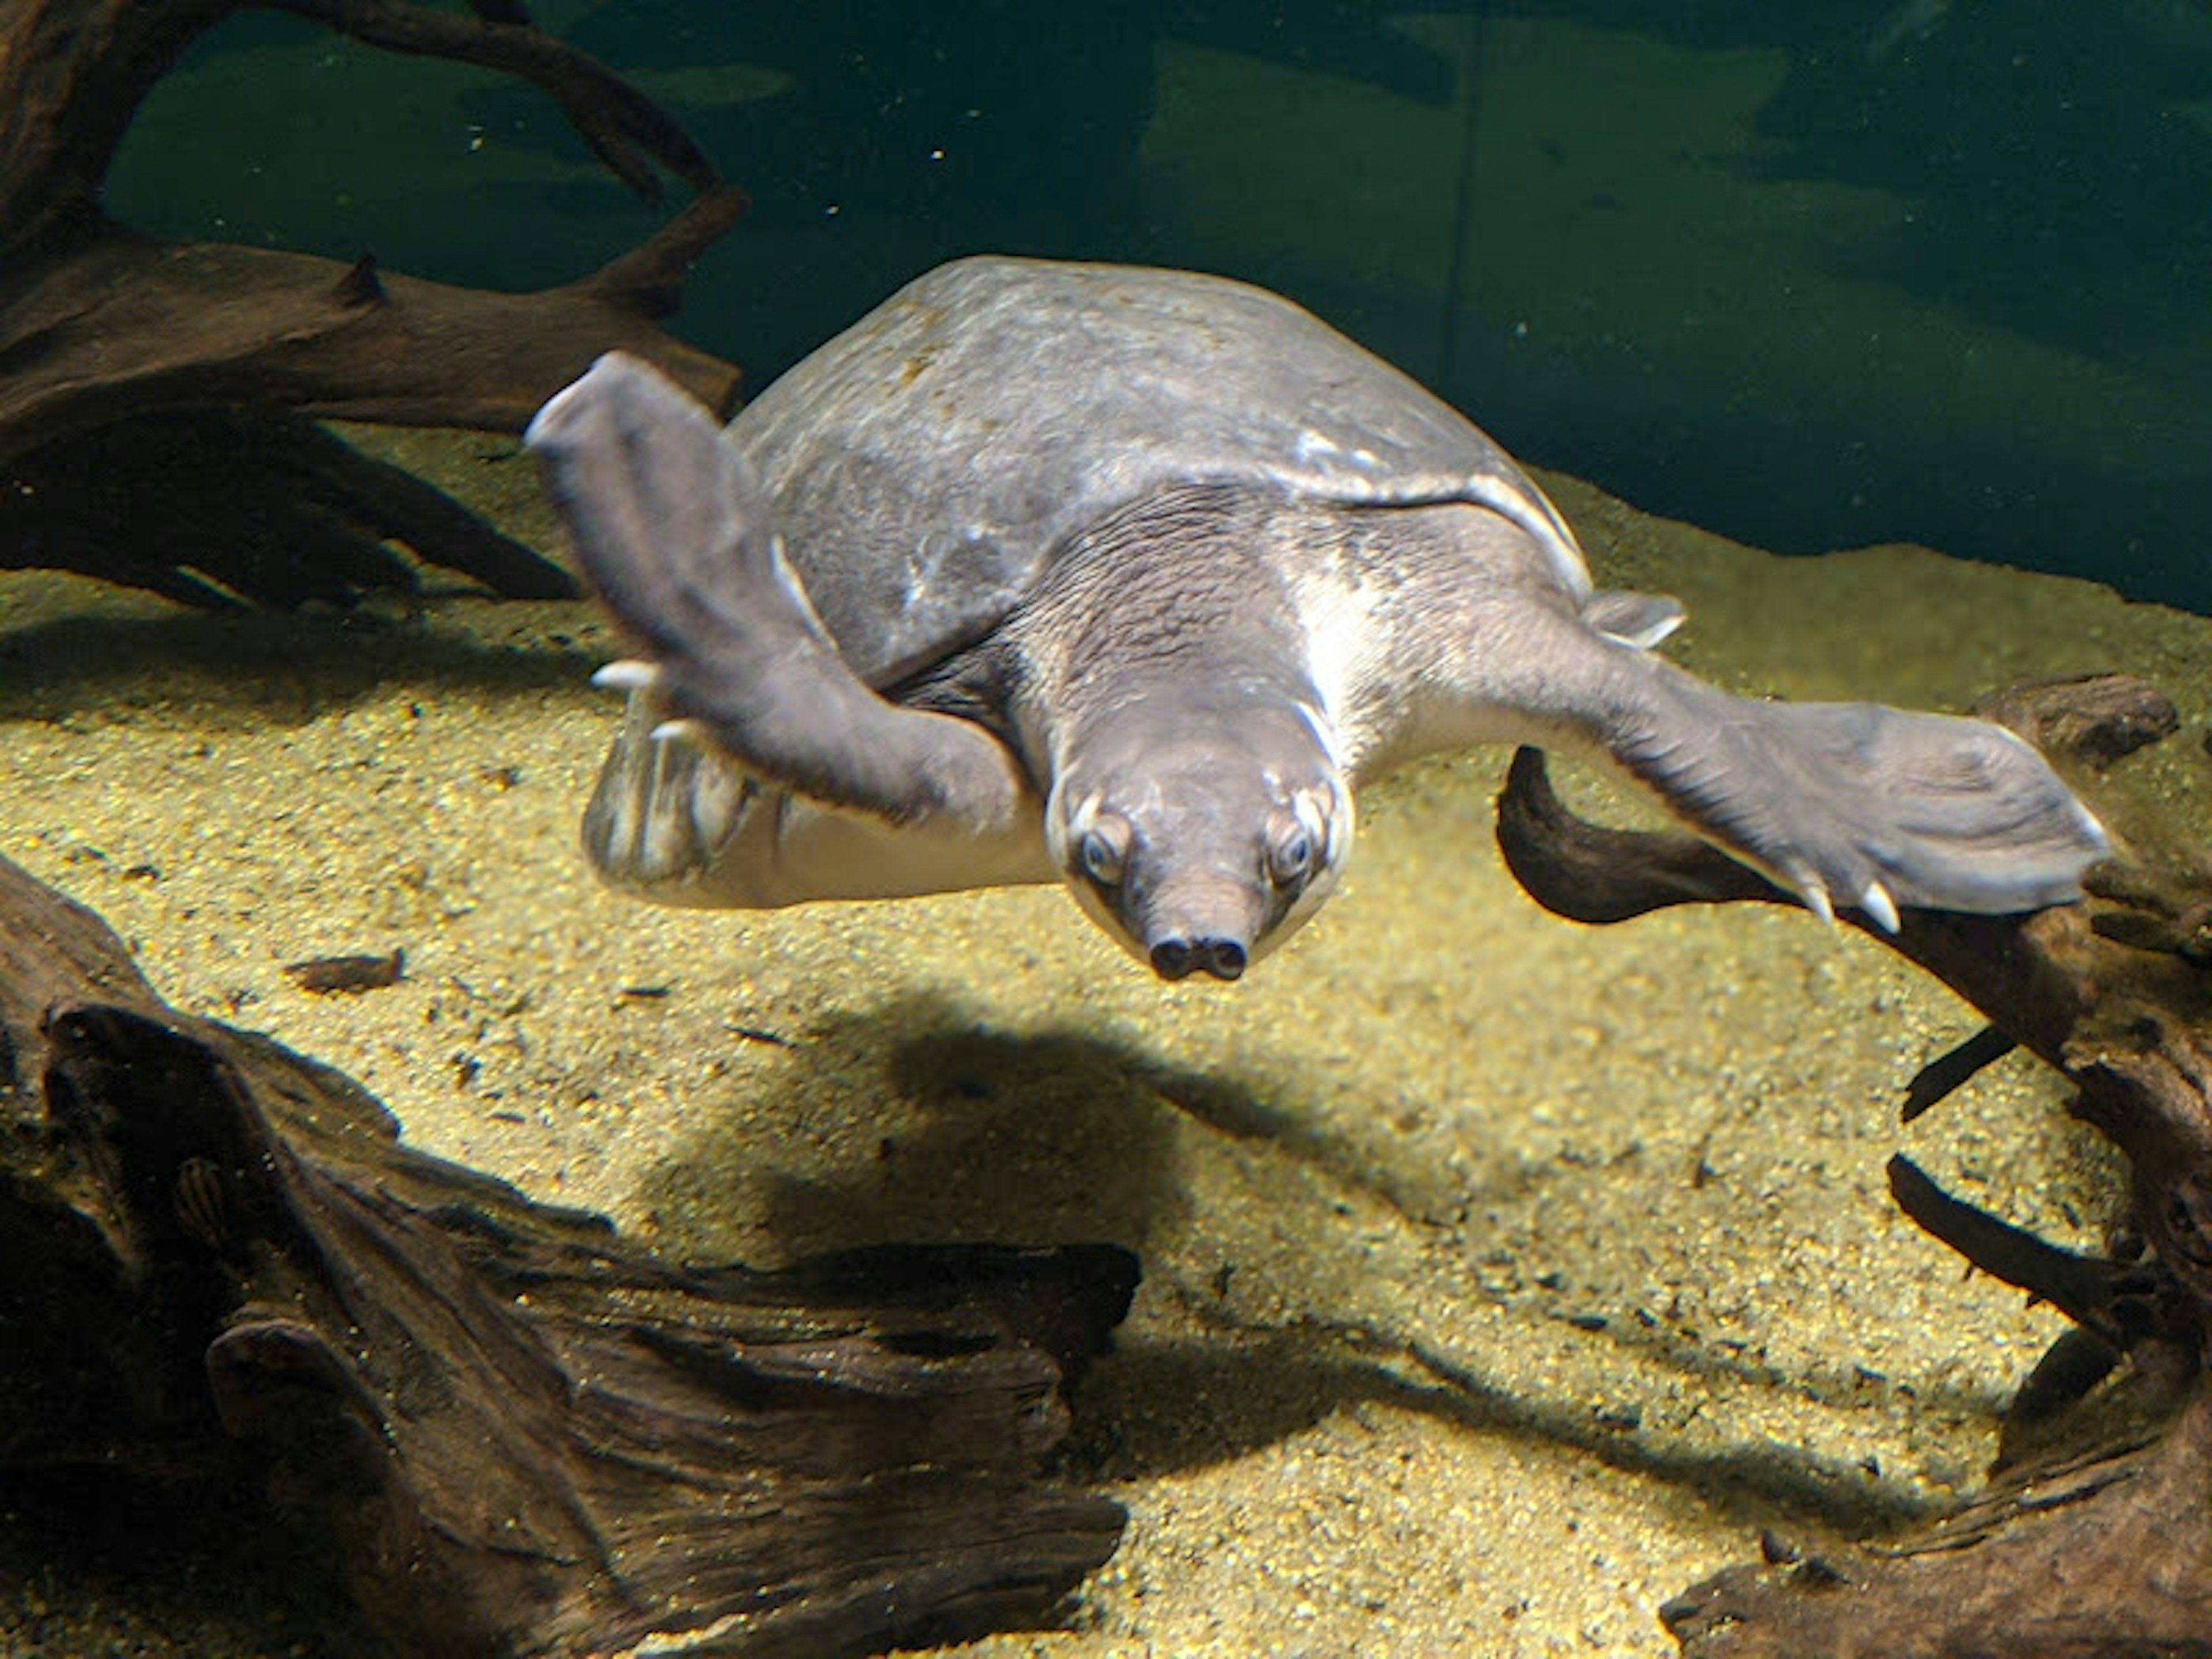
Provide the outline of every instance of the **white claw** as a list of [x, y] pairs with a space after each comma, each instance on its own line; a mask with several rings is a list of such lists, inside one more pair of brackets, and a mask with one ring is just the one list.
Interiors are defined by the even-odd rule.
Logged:
[[2111, 844], [2109, 834], [2096, 815], [2077, 800], [2075, 804], [2080, 824], [2087, 838], [2100, 849], [2109, 849]]
[[680, 738], [702, 743], [708, 740], [706, 729], [701, 722], [694, 719], [679, 717], [662, 721], [654, 726], [649, 733], [650, 739], [657, 744]]
[[1816, 878], [1807, 878], [1801, 890], [1801, 896], [1804, 903], [1825, 922], [1832, 926], [1835, 921], [1832, 905], [1826, 887]]
[[1860, 899], [1859, 907], [1883, 932], [1894, 935], [1900, 930], [1901, 920], [1893, 898], [1878, 880], [1869, 882]]
[[591, 682], [596, 688], [626, 691], [649, 690], [658, 678], [659, 669], [653, 662], [639, 659], [617, 659], [608, 663], [594, 672]]

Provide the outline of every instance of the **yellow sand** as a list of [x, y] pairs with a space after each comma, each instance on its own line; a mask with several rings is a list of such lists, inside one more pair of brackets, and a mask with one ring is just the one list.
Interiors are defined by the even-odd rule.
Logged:
[[[1146, 1277], [1119, 1350], [1081, 1389], [1073, 1468], [1129, 1506], [1127, 1539], [1057, 1628], [961, 1649], [977, 1656], [1671, 1653], [1653, 1609], [1776, 1528], [1808, 1540], [1901, 1522], [1975, 1482], [2007, 1392], [2059, 1328], [1901, 1222], [1882, 1193], [1882, 1160], [1903, 1146], [1954, 1190], [2067, 1243], [2093, 1243], [2112, 1196], [2112, 1166], [2065, 1121], [2051, 1080], [2015, 1057], [1906, 1133], [1894, 1106], [1915, 1067], [1974, 1027], [1964, 1007], [1866, 941], [1778, 908], [1672, 913], [1609, 931], [1559, 923], [1517, 894], [1490, 840], [1498, 754], [1429, 763], [1370, 793], [1347, 888], [1305, 934], [1235, 988], [1158, 986], [1048, 889], [745, 916], [666, 913], [601, 892], [575, 851], [574, 820], [616, 711], [585, 679], [611, 645], [587, 607], [446, 599], [380, 620], [202, 617], [67, 578], [32, 573], [0, 580], [0, 850], [108, 916], [178, 1006], [266, 1030], [358, 1076], [395, 1109], [416, 1144], [505, 1175], [541, 1197], [604, 1208], [667, 1251], [762, 1261], [876, 1239], [1116, 1240], [1141, 1252]], [[1551, 479], [1607, 580], [1669, 587], [1692, 610], [1677, 657], [1741, 690], [1955, 706], [2012, 677], [2120, 666], [2158, 678], [2201, 724], [2212, 627], [2081, 584], [1962, 565], [1910, 548], [1783, 562]], [[0, 1589], [0, 1630], [67, 1630], [152, 1653], [263, 1652], [269, 1638], [234, 1593], [167, 1577], [84, 1583], [29, 1567]], [[388, 434], [380, 441], [531, 537], [546, 532], [527, 467], [492, 441]], [[310, 997], [280, 971], [299, 957], [404, 947], [405, 982], [357, 998]], [[2122, 770], [2203, 823], [2205, 771], [2194, 731]]]

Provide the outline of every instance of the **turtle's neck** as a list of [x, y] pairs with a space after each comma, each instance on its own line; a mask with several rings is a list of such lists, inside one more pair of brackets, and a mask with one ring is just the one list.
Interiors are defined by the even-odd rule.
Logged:
[[1304, 663], [1304, 635], [1276, 550], [1311, 509], [1246, 486], [1184, 487], [1139, 501], [1102, 522], [1061, 556], [1009, 629], [1030, 696], [1023, 699], [1045, 753], [1060, 750], [1075, 732], [1144, 707], [1148, 720], [1172, 709], [1175, 718], [1233, 728], [1250, 710], [1316, 704], [1316, 693]]

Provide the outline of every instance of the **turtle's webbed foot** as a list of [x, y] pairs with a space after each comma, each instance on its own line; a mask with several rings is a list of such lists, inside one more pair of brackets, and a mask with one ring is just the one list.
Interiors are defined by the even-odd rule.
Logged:
[[718, 904], [726, 901], [702, 887], [748, 812], [773, 809], [755, 783], [714, 750], [681, 735], [660, 736], [664, 725], [648, 694], [653, 671], [647, 664], [623, 662], [599, 672], [593, 683], [630, 691], [622, 727], [605, 761], [582, 822], [582, 839], [590, 861], [610, 884], [668, 903]]
[[[1023, 785], [1018, 769], [1001, 745], [973, 724], [890, 705], [854, 674], [821, 623], [775, 536], [767, 494], [702, 404], [642, 361], [611, 352], [544, 407], [526, 433], [588, 580], [610, 611], [647, 648], [651, 697], [686, 732], [720, 749], [755, 775], [819, 801], [903, 822], [942, 816], [988, 830], [1012, 821]], [[642, 690], [647, 672], [630, 670], [628, 683]]]
[[1887, 932], [1899, 927], [1900, 906], [1991, 915], [2031, 910], [2079, 898], [2081, 872], [2109, 848], [2103, 829], [2033, 747], [2006, 729], [1978, 720], [1903, 711], [1872, 704], [1783, 704], [1735, 698], [1670, 672], [1665, 713], [1616, 747], [1617, 757], [1708, 836], [1788, 886], [1824, 917], [1848, 905]]

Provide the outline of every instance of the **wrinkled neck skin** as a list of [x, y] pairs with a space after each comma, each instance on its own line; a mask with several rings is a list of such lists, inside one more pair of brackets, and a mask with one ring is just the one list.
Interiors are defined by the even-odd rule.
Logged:
[[1284, 578], [1278, 538], [1296, 533], [1300, 509], [1232, 491], [1194, 489], [1146, 502], [1103, 526], [1060, 564], [1023, 630], [1024, 671], [1037, 694], [1023, 700], [1033, 728], [1024, 748], [1048, 762], [1046, 833], [1049, 854], [1081, 906], [1117, 941], [1166, 979], [1197, 973], [1232, 980], [1310, 916], [1334, 886], [1352, 842], [1353, 806], [1321, 698], [1307, 672], [1304, 632]]

